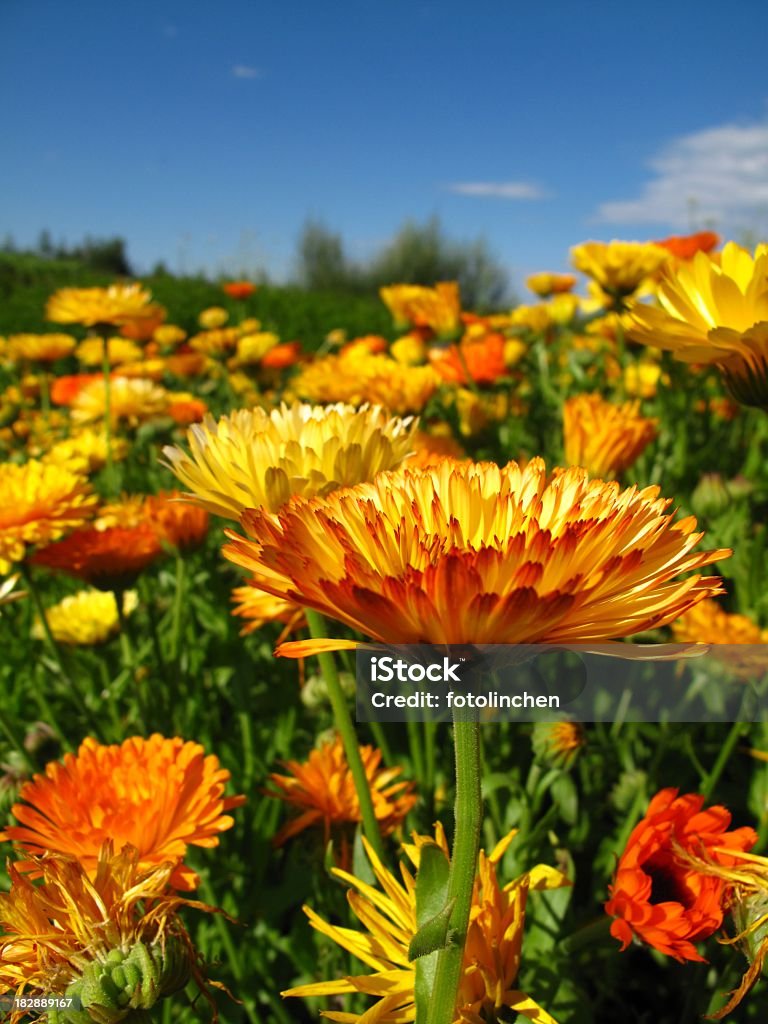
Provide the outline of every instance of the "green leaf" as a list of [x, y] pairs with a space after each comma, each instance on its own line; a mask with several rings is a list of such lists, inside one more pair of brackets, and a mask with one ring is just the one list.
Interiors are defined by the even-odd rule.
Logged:
[[411, 962], [422, 958], [451, 945], [450, 917], [456, 902], [455, 898], [450, 900], [440, 912], [421, 926], [413, 937], [409, 945], [408, 958]]
[[[429, 940], [435, 937], [429, 929], [434, 929], [434, 934], [443, 934], [442, 943], [443, 947], [449, 939], [448, 923], [452, 908], [448, 904], [448, 882], [450, 865], [447, 856], [436, 843], [429, 843], [421, 848], [419, 866], [416, 881], [416, 906], [418, 931], [409, 948], [409, 959], [416, 959], [415, 998], [417, 1020], [426, 1021], [436, 972], [439, 945], [432, 945], [432, 952], [428, 952]], [[428, 936], [422, 936], [422, 929], [428, 928]], [[414, 943], [423, 948], [423, 953], [414, 948]]]
[[358, 825], [355, 832], [353, 847], [353, 858], [352, 873], [358, 878], [370, 885], [376, 886], [376, 878], [362, 842], [362, 825]]

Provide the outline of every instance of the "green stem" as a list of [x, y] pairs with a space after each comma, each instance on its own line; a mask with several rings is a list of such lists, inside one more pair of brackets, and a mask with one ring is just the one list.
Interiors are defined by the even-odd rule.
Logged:
[[102, 343], [102, 369], [104, 384], [104, 426], [106, 453], [105, 472], [105, 483], [110, 494], [115, 493], [114, 465], [112, 452], [111, 397], [111, 370], [108, 351], [108, 337], [106, 332], [100, 335]]
[[25, 764], [31, 771], [35, 771], [35, 765], [19, 738], [10, 721], [9, 720], [0, 706], [0, 730], [5, 736], [11, 746], [19, 755]]
[[[364, 833], [378, 857], [384, 861], [384, 849], [380, 829], [375, 814], [369, 785], [360, 754], [356, 732], [350, 714], [346, 698], [341, 687], [334, 657], [331, 653], [322, 653], [317, 656], [328, 691], [336, 727], [339, 732], [353, 779], [360, 806]], [[324, 638], [327, 634], [325, 622], [322, 616], [312, 609], [306, 608], [306, 616], [311, 636], [316, 639]]]
[[185, 566], [183, 556], [177, 550], [176, 559], [175, 589], [172, 613], [172, 621], [170, 655], [170, 659], [173, 664], [177, 661], [181, 628], [183, 601], [185, 589]]
[[561, 949], [569, 955], [584, 947], [605, 941], [609, 938], [612, 920], [607, 914], [587, 923], [561, 941]]
[[703, 781], [699, 791], [706, 799], [710, 797], [725, 768], [728, 761], [745, 729], [745, 723], [738, 721], [733, 723], [712, 769]]
[[45, 424], [49, 424], [51, 407], [50, 402], [50, 390], [49, 379], [47, 371], [43, 370], [39, 373], [41, 408]]
[[454, 936], [453, 944], [439, 951], [428, 1019], [429, 1024], [451, 1024], [454, 1020], [477, 866], [482, 815], [480, 735], [478, 721], [460, 721], [454, 716], [454, 730], [456, 781], [456, 794], [454, 836], [448, 884], [448, 902], [455, 901], [448, 924]]

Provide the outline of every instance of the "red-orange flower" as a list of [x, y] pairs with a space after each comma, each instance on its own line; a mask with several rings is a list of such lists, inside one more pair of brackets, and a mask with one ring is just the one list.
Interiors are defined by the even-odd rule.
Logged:
[[298, 340], [277, 345], [264, 355], [261, 361], [261, 366], [265, 368], [278, 369], [282, 369], [293, 365], [299, 361], [301, 357], [301, 344]]
[[182, 493], [176, 490], [146, 497], [144, 508], [148, 521], [163, 540], [181, 551], [190, 551], [200, 546], [205, 540], [209, 526], [209, 513], [205, 509], [181, 500]]
[[208, 411], [208, 406], [204, 401], [191, 395], [171, 395], [167, 410], [168, 415], [180, 426], [188, 426], [203, 420]]
[[63, 540], [47, 546], [36, 553], [32, 561], [36, 564], [77, 577], [103, 590], [124, 590], [132, 586], [140, 573], [163, 552], [157, 530], [149, 523], [145, 522], [131, 527], [114, 526], [105, 529], [87, 528], [76, 530]]
[[[230, 776], [214, 755], [206, 755], [201, 744], [155, 734], [148, 738], [131, 737], [119, 745], [102, 745], [90, 737], [83, 741], [76, 755], [66, 754], [62, 762], [49, 762], [43, 775], [36, 775], [19, 791], [22, 802], [14, 805], [11, 812], [21, 824], [7, 827], [0, 838], [16, 842], [34, 857], [48, 851], [75, 856], [93, 878], [103, 843], [112, 841], [117, 854], [128, 844], [138, 851], [139, 867], [150, 868], [172, 861], [177, 865], [170, 882], [179, 889], [195, 888], [199, 876], [182, 862], [189, 844], [209, 848], [219, 844], [218, 834], [231, 828], [235, 821], [224, 812], [244, 803], [245, 796], [224, 797], [224, 787]], [[19, 870], [34, 870], [34, 861], [23, 861], [16, 865]]]
[[95, 381], [102, 380], [102, 374], [82, 374], [66, 375], [56, 378], [52, 384], [50, 394], [51, 400], [58, 405], [70, 405], [83, 388]]
[[710, 936], [722, 925], [726, 880], [702, 872], [692, 865], [687, 855], [704, 856], [722, 866], [732, 866], [737, 860], [726, 851], [742, 852], [749, 850], [758, 840], [753, 828], [744, 827], [728, 832], [732, 815], [721, 805], [703, 810], [704, 796], [693, 794], [678, 796], [678, 789], [668, 788], [661, 791], [652, 799], [645, 817], [633, 830], [618, 864], [613, 884], [609, 889], [612, 898], [605, 904], [606, 913], [616, 918], [611, 925], [611, 934], [621, 942], [623, 951], [635, 937], [679, 961], [704, 959], [692, 943]]
[[257, 287], [255, 284], [247, 281], [232, 281], [222, 285], [223, 291], [230, 297], [236, 300], [244, 300], [254, 293]]
[[671, 236], [663, 240], [655, 241], [653, 244], [669, 251], [679, 260], [692, 260], [698, 251], [708, 253], [721, 242], [719, 235], [711, 231], [702, 231], [690, 235], [682, 236]]
[[507, 372], [504, 354], [506, 338], [497, 332], [491, 332], [476, 339], [464, 338], [459, 346], [453, 345], [446, 349], [432, 348], [429, 353], [430, 363], [445, 381], [464, 384], [468, 383], [467, 374], [477, 384], [491, 384]]

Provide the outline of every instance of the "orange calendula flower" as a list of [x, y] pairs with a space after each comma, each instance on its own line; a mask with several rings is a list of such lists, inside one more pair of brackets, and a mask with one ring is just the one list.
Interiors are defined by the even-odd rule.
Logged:
[[491, 384], [507, 373], [505, 354], [507, 339], [501, 334], [493, 332], [477, 338], [465, 337], [459, 345], [453, 345], [446, 349], [433, 348], [429, 350], [429, 359], [432, 366], [444, 380], [454, 383], [467, 384], [469, 379], [479, 384]]
[[[401, 861], [399, 879], [383, 866], [364, 838], [365, 848], [378, 883], [377, 889], [345, 871], [334, 868], [334, 874], [349, 885], [348, 903], [365, 930], [343, 929], [328, 923], [308, 907], [303, 908], [313, 927], [367, 965], [371, 973], [301, 986], [281, 993], [285, 996], [334, 996], [361, 993], [378, 999], [363, 1015], [324, 1010], [323, 1017], [345, 1024], [374, 1021], [384, 1024], [405, 1024], [416, 1020], [416, 965], [408, 957], [409, 945], [417, 931], [416, 882], [411, 869]], [[498, 1019], [508, 1009], [541, 1024], [555, 1024], [554, 1018], [515, 985], [521, 964], [526, 909], [529, 892], [563, 887], [571, 884], [561, 872], [541, 864], [503, 886], [498, 880], [498, 864], [515, 835], [513, 831], [494, 848], [490, 855], [480, 852], [455, 1013], [456, 1024]], [[414, 834], [413, 843], [402, 845], [409, 862], [417, 869], [425, 846], [436, 847], [449, 856], [443, 828], [438, 824], [434, 838]]]
[[270, 349], [263, 357], [261, 361], [261, 367], [265, 369], [271, 369], [275, 370], [287, 368], [299, 362], [302, 356], [302, 349], [300, 341], [292, 341], [279, 344]]
[[659, 306], [636, 304], [630, 309], [633, 323], [629, 334], [634, 340], [670, 351], [679, 361], [717, 366], [732, 396], [745, 405], [768, 407], [768, 245], [758, 245], [753, 256], [733, 242], [728, 242], [716, 262], [703, 252], [698, 252], [691, 262], [667, 266], [660, 278], [657, 294]]
[[137, 525], [83, 528], [75, 531], [66, 538], [37, 551], [32, 560], [34, 564], [79, 578], [102, 590], [122, 591], [132, 586], [142, 571], [162, 554], [162, 546], [156, 528], [146, 521]]
[[267, 623], [275, 621], [283, 623], [286, 627], [280, 637], [283, 638], [306, 623], [304, 609], [294, 602], [283, 600], [249, 585], [245, 585], [233, 589], [232, 594], [233, 606], [232, 614], [245, 620], [245, 624], [241, 630], [240, 635], [245, 636], [257, 631]]
[[18, 362], [25, 361], [46, 363], [55, 361], [70, 355], [74, 351], [76, 343], [75, 339], [69, 335], [57, 333], [43, 334], [37, 334], [24, 333], [9, 336], [8, 340], [7, 353], [11, 360]]
[[684, 236], [671, 236], [661, 240], [656, 240], [653, 244], [667, 250], [678, 260], [687, 261], [692, 259], [698, 252], [709, 253], [720, 243], [720, 236], [713, 231], [703, 231]]
[[584, 467], [590, 474], [607, 478], [613, 478], [632, 466], [646, 448], [657, 436], [658, 420], [644, 417], [640, 412], [640, 403], [636, 400], [617, 405], [605, 400], [597, 393], [578, 395], [567, 400], [563, 410], [565, 459], [568, 465]]
[[704, 796], [692, 794], [679, 796], [675, 788], [661, 790], [650, 802], [646, 815], [633, 831], [619, 860], [613, 884], [608, 888], [612, 898], [605, 904], [606, 913], [615, 918], [610, 933], [622, 943], [624, 951], [635, 937], [678, 961], [704, 961], [693, 943], [712, 935], [722, 925], [725, 909], [726, 884], [722, 879], [701, 873], [688, 862], [688, 855], [705, 853], [722, 867], [735, 864], [734, 854], [751, 849], [757, 841], [757, 834], [749, 826], [727, 832], [732, 817], [725, 807], [715, 806], [703, 810]]
[[396, 324], [400, 328], [411, 326], [428, 328], [438, 336], [451, 337], [459, 331], [461, 326], [461, 307], [459, 293], [459, 286], [457, 282], [439, 282], [433, 288], [416, 285], [398, 284], [380, 288], [380, 296], [391, 312]]
[[612, 298], [622, 298], [636, 291], [645, 280], [658, 271], [669, 258], [669, 251], [651, 243], [614, 241], [608, 242], [589, 241], [571, 248], [571, 259], [574, 266], [591, 278]]
[[155, 529], [162, 540], [181, 551], [186, 552], [196, 549], [205, 541], [209, 527], [209, 514], [205, 509], [181, 500], [183, 496], [180, 491], [169, 491], [146, 497], [144, 504], [144, 511], [148, 521]]
[[78, 288], [61, 288], [53, 294], [46, 305], [46, 317], [49, 321], [61, 323], [77, 323], [85, 326], [108, 325], [122, 325], [137, 319], [156, 317], [157, 307], [152, 305], [150, 293], [139, 284], [116, 284], [108, 287]]
[[244, 300], [250, 297], [257, 289], [257, 285], [245, 280], [237, 281], [227, 282], [222, 285], [223, 291], [231, 298], [238, 300]]
[[576, 277], [571, 274], [562, 274], [544, 272], [531, 275], [526, 278], [526, 286], [539, 297], [547, 298], [553, 295], [567, 293], [573, 290], [576, 283]]
[[27, 547], [48, 543], [86, 522], [94, 513], [98, 500], [85, 476], [66, 465], [59, 465], [31, 459], [27, 464], [0, 463], [0, 573], [7, 573], [12, 563], [19, 562], [25, 557]]
[[[269, 778], [276, 788], [270, 794], [298, 808], [301, 813], [282, 827], [272, 841], [278, 847], [305, 829], [322, 825], [325, 846], [337, 830], [342, 829], [342, 852], [349, 852], [351, 833], [347, 826], [354, 826], [362, 821], [358, 796], [341, 740], [338, 735], [334, 740], [314, 749], [305, 763], [294, 760], [283, 762], [288, 774], [272, 773]], [[372, 746], [360, 746], [360, 755], [371, 792], [376, 819], [383, 835], [388, 835], [398, 827], [417, 802], [412, 783], [399, 779], [403, 768], [385, 768], [381, 765], [382, 753]]]
[[[230, 532], [224, 556], [253, 573], [252, 583], [275, 595], [303, 603], [382, 642], [401, 644], [589, 642], [619, 638], [670, 622], [700, 600], [722, 590], [718, 577], [678, 576], [728, 556], [728, 550], [695, 552], [700, 537], [693, 516], [675, 522], [657, 487], [620, 489], [618, 484], [589, 479], [584, 469], [561, 470], [549, 480], [543, 460], [536, 458], [525, 466], [444, 462], [429, 468], [382, 473], [372, 482], [309, 501], [296, 498], [275, 515], [249, 508], [240, 519], [248, 538]], [[282, 645], [280, 653], [292, 656], [357, 646], [346, 640], [310, 640]]]
[[[167, 888], [174, 864], [166, 863], [148, 870], [141, 868], [135, 851], [128, 846], [116, 854], [109, 842], [101, 848], [95, 868], [90, 875], [76, 857], [48, 854], [36, 860], [36, 873], [42, 880], [36, 884], [9, 863], [11, 890], [0, 894], [0, 990], [29, 998], [67, 996], [79, 1000], [83, 1019], [117, 1024], [135, 1011], [147, 1011], [161, 999], [183, 988], [192, 977], [201, 982], [194, 947], [177, 911], [188, 902]], [[12, 1024], [29, 1019], [28, 1010], [13, 1009], [5, 1020]], [[196, 902], [190, 905], [206, 910], [212, 909]]]
[[191, 454], [173, 446], [164, 447], [168, 466], [189, 490], [196, 503], [225, 518], [237, 519], [245, 508], [267, 507], [274, 512], [296, 494], [310, 496], [373, 477], [377, 472], [397, 466], [408, 454], [414, 422], [391, 417], [382, 408], [365, 406], [358, 410], [342, 404], [324, 407], [295, 403], [291, 407], [284, 404], [270, 412], [260, 408], [237, 411], [216, 421], [208, 416], [202, 424], [192, 426], [187, 434]]
[[[168, 883], [182, 890], [195, 888], [199, 877], [182, 862], [190, 845], [208, 848], [218, 846], [220, 833], [231, 828], [235, 821], [226, 812], [244, 803], [245, 796], [224, 797], [225, 786], [230, 777], [215, 755], [206, 755], [201, 744], [155, 734], [148, 738], [132, 737], [121, 744], [104, 746], [90, 737], [83, 741], [76, 755], [68, 754], [46, 766], [45, 773], [24, 784], [12, 812], [20, 824], [7, 827], [0, 837], [18, 844], [34, 858], [47, 851], [76, 857], [92, 877], [96, 874], [102, 844], [111, 840], [118, 853], [128, 845], [137, 851], [139, 867], [148, 870], [166, 863], [174, 864]], [[33, 859], [18, 863], [19, 871], [35, 871], [37, 862]]]
[[167, 397], [168, 402], [166, 412], [177, 425], [188, 426], [202, 421], [208, 413], [208, 407], [205, 402], [189, 393], [169, 393]]
[[[673, 637], [676, 642], [714, 645], [710, 656], [726, 665], [736, 679], [761, 678], [768, 667], [768, 629], [762, 629], [755, 622], [745, 615], [726, 612], [716, 600], [710, 598], [693, 607], [672, 624]], [[727, 645], [729, 650], [719, 653], [717, 647]]]

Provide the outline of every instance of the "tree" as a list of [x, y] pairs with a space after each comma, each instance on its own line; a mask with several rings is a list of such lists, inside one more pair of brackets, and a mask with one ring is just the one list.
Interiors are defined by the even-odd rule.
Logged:
[[341, 236], [327, 228], [322, 222], [310, 219], [305, 223], [298, 241], [297, 254], [297, 269], [299, 282], [306, 288], [312, 290], [330, 290], [343, 289], [349, 286], [350, 268], [347, 261]]

